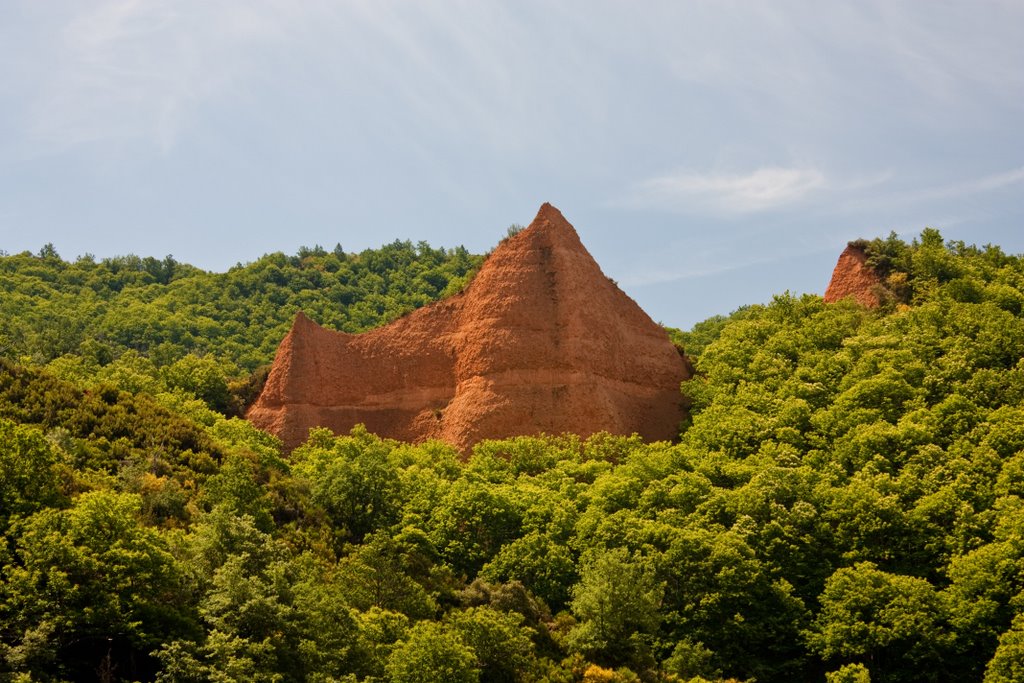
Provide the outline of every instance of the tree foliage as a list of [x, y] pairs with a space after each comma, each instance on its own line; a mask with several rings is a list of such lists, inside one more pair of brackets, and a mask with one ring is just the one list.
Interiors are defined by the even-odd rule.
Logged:
[[787, 293], [675, 334], [698, 370], [683, 387], [692, 411], [677, 443], [647, 444], [637, 437], [611, 435], [524, 437], [479, 443], [467, 460], [442, 443], [403, 444], [356, 429], [340, 436], [318, 429], [292, 454], [235, 415], [260, 384], [250, 372], [266, 362], [298, 307], [339, 329], [362, 330], [460, 287], [480, 260], [465, 253], [399, 243], [357, 255], [314, 248], [289, 257], [277, 253], [218, 276], [166, 259], [63, 260], [51, 249], [0, 258], [0, 607], [0, 678], [17, 680], [306, 681], [791, 681], [1020, 680], [1024, 623], [1024, 264], [996, 248], [947, 243], [930, 229], [909, 245], [894, 236], [863, 245], [890, 292], [878, 311]]

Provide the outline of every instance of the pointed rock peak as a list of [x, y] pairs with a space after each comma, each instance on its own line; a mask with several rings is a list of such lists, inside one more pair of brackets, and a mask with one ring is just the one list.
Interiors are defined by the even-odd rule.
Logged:
[[849, 243], [839, 257], [824, 296], [825, 303], [833, 303], [846, 298], [852, 298], [862, 305], [869, 308], [876, 308], [882, 303], [878, 292], [883, 280], [868, 262], [866, 252], [863, 246], [857, 243]]
[[507, 246], [514, 250], [537, 248], [543, 246], [557, 246], [586, 251], [576, 231], [559, 210], [549, 203], [545, 202], [540, 208], [536, 216], [529, 226], [507, 242]]
[[558, 225], [563, 225], [571, 228], [571, 226], [558, 209], [548, 202], [544, 202], [539, 209], [537, 214], [532, 224], [537, 224], [541, 222]]
[[296, 314], [291, 328], [293, 332], [304, 332], [315, 329], [320, 326], [311, 319], [300, 310]]
[[538, 250], [549, 251], [553, 248], [559, 251], [583, 252], [589, 255], [572, 225], [567, 221], [560, 211], [549, 203], [544, 203], [529, 226], [512, 235], [501, 240], [491, 256], [499, 261], [514, 260], [521, 258], [524, 253]]
[[578, 239], [578, 235], [573, 227], [565, 218], [559, 210], [549, 203], [545, 202], [540, 208], [530, 227], [544, 229], [556, 233], [571, 235], [574, 239]]

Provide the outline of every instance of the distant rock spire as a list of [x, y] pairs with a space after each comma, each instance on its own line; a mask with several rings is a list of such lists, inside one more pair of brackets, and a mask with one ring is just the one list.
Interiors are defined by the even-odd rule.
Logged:
[[881, 305], [880, 292], [882, 280], [878, 273], [868, 263], [864, 248], [851, 243], [841, 253], [829, 284], [824, 295], [824, 302], [832, 303], [851, 297], [866, 308], [876, 308]]

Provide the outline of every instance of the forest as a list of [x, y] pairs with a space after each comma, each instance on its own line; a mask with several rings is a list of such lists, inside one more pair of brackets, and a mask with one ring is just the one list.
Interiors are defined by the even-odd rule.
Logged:
[[630, 436], [564, 434], [479, 442], [467, 459], [444, 443], [407, 444], [379, 438], [359, 427], [341, 436], [317, 428], [292, 453], [240, 417], [261, 386], [277, 345], [299, 309], [327, 327], [352, 332], [369, 329], [464, 288], [485, 257], [401, 241], [357, 254], [317, 247], [289, 256], [277, 252], [216, 275], [165, 257], [63, 258], [48, 244], [38, 252], [0, 256], [0, 681], [504, 682], [873, 682], [1024, 681], [1024, 260], [998, 248], [945, 241], [937, 230], [927, 229], [910, 242], [891, 236], [859, 242], [882, 277], [880, 309], [787, 293], [669, 334], [694, 362], [697, 374], [680, 388], [692, 405], [676, 442], [648, 443]]

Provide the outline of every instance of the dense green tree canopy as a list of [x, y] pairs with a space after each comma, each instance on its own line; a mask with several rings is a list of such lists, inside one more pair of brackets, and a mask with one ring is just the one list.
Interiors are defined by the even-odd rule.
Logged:
[[[167, 257], [162, 260], [129, 256], [99, 260], [87, 255], [72, 262], [63, 261], [53, 250], [0, 256], [0, 357], [25, 358], [44, 363], [69, 354], [81, 357], [83, 363], [105, 366], [128, 350], [140, 351], [159, 366], [172, 365], [187, 354], [210, 356], [248, 371], [271, 361], [276, 345], [299, 309], [328, 327], [349, 332], [364, 331], [462, 288], [481, 263], [481, 257], [469, 254], [464, 248], [435, 249], [424, 243], [396, 242], [378, 249], [349, 255], [341, 249], [303, 248], [294, 256], [275, 253], [220, 274], [205, 272]], [[169, 371], [169, 381], [188, 381], [181, 369]], [[209, 382], [206, 377], [190, 381]]]
[[1024, 263], [998, 249], [943, 242], [937, 230], [907, 244], [893, 236], [862, 245], [884, 280], [880, 310], [786, 294], [671, 334], [695, 362], [697, 374], [682, 386], [692, 411], [676, 443], [645, 443], [634, 435], [522, 437], [479, 443], [467, 460], [442, 443], [405, 444], [379, 438], [360, 427], [342, 436], [318, 429], [293, 453], [236, 416], [260, 385], [259, 374], [298, 308], [339, 329], [358, 332], [460, 288], [481, 260], [464, 252], [399, 243], [357, 255], [311, 248], [291, 258], [277, 253], [217, 276], [165, 258], [61, 259], [53, 250], [0, 257], [0, 633], [0, 678], [17, 680], [306, 681], [823, 681], [1020, 680], [1024, 663]]

